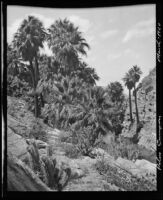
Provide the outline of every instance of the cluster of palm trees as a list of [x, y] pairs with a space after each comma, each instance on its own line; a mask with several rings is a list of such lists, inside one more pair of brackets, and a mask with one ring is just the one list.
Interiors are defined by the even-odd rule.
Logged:
[[[42, 111], [44, 117], [51, 118], [54, 126], [68, 127], [69, 124], [74, 124], [79, 126], [80, 123], [85, 124], [85, 126], [94, 124], [95, 132], [105, 132], [106, 128], [110, 128], [109, 121], [106, 116], [103, 106], [107, 104], [104, 98], [104, 92], [101, 88], [96, 86], [96, 82], [99, 78], [94, 68], [90, 67], [82, 60], [82, 56], [87, 54], [85, 50], [90, 48], [82, 36], [82, 34], [75, 25], [66, 19], [56, 21], [47, 29], [44, 28], [42, 22], [34, 16], [30, 16], [24, 20], [15, 34], [11, 45], [12, 51], [16, 52], [17, 61], [20, 63], [25, 62], [29, 63], [21, 66], [22, 67], [26, 67], [26, 70], [31, 74], [32, 90], [28, 94], [34, 96], [35, 112], [35, 118], [39, 117], [41, 111], [39, 111], [39, 99], [41, 99]], [[52, 56], [40, 55], [40, 48], [43, 48], [45, 42], [47, 43], [53, 54]]]
[[[36, 118], [42, 116], [46, 121], [50, 121], [53, 126], [65, 129], [69, 127], [76, 131], [78, 130], [82, 131], [80, 127], [86, 128], [90, 126], [95, 138], [97, 138], [99, 134], [105, 134], [109, 131], [114, 131], [113, 126], [114, 122], [116, 127], [118, 122], [122, 122], [124, 110], [121, 112], [122, 104], [124, 99], [122, 86], [118, 81], [109, 85], [108, 95], [104, 88], [96, 86], [96, 82], [99, 78], [94, 68], [88, 66], [83, 60], [83, 56], [87, 54], [86, 50], [90, 48], [86, 41], [82, 36], [82, 34], [75, 25], [66, 19], [62, 20], [57, 20], [47, 29], [45, 29], [42, 22], [34, 16], [28, 16], [28, 18], [24, 19], [14, 36], [12, 43], [8, 47], [8, 69], [19, 69], [23, 69], [25, 79], [31, 88], [26, 94], [30, 96], [34, 97], [34, 109]], [[129, 70], [129, 71], [123, 79], [129, 91], [130, 113], [131, 123], [133, 120], [132, 116], [131, 91], [134, 87], [135, 102], [137, 122], [139, 123], [139, 118], [137, 105], [136, 84], [139, 80], [141, 73], [140, 67], [135, 66]], [[47, 43], [52, 52], [52, 56], [42, 55], [40, 53], [40, 48], [44, 48], [44, 43]], [[122, 114], [120, 119], [116, 117], [120, 116], [118, 111]], [[117, 115], [114, 114], [116, 110]]]
[[[43, 48], [44, 43], [47, 42], [53, 53], [53, 58], [55, 58], [55, 61], [59, 63], [60, 72], [62, 72], [62, 76], [66, 74], [69, 75], [75, 69], [79, 68], [80, 72], [82, 68], [87, 66], [82, 65], [80, 61], [79, 54], [86, 55], [85, 47], [89, 48], [89, 46], [82, 37], [80, 32], [68, 20], [59, 20], [55, 22], [51, 25], [49, 29], [45, 30], [41, 21], [34, 16], [30, 16], [26, 19], [24, 19], [14, 36], [14, 38], [11, 45], [14, 51], [16, 52], [18, 60], [26, 61], [30, 64], [26, 65], [31, 75], [33, 87], [33, 91], [32, 94], [34, 95], [35, 103], [35, 117], [39, 117], [38, 98], [37, 88], [40, 78], [39, 62], [40, 54], [40, 48]], [[95, 78], [97, 81], [98, 77], [95, 72], [96, 71], [91, 71], [87, 76], [87, 80], [89, 75], [90, 74], [95, 74], [91, 81], [95, 83]], [[85, 74], [92, 69], [87, 67]], [[42, 92], [40, 95], [43, 102]], [[78, 67], [80, 64], [80, 68]]]
[[132, 89], [134, 89], [133, 94], [135, 102], [136, 118], [137, 124], [141, 123], [140, 122], [138, 110], [137, 99], [137, 94], [136, 83], [139, 82], [140, 76], [142, 73], [141, 69], [136, 65], [134, 66], [130, 69], [129, 70], [125, 75], [123, 79], [124, 82], [126, 87], [128, 88], [129, 92], [129, 100], [130, 116], [130, 120], [132, 124], [133, 122], [132, 110], [131, 93]]

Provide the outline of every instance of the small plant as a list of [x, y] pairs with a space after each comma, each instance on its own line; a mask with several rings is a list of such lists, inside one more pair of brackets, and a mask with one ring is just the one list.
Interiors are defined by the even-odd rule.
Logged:
[[108, 144], [104, 144], [99, 147], [103, 148], [105, 150], [112, 156], [116, 159], [119, 157], [120, 157], [130, 160], [135, 160], [140, 157], [140, 152], [137, 145], [132, 143], [132, 142], [129, 141], [124, 139], [121, 137], [118, 142], [118, 140], [113, 140]]
[[75, 145], [71, 145], [65, 144], [64, 146], [65, 156], [66, 156], [73, 159], [79, 158], [81, 155], [80, 151], [79, 151]]
[[97, 145], [101, 142], [101, 138], [95, 133], [94, 134], [93, 127], [91, 126], [87, 126], [89, 127], [85, 127], [80, 129], [76, 131], [73, 131], [73, 136], [75, 137], [76, 141], [76, 146], [78, 151], [82, 153], [81, 154], [85, 156], [90, 156], [91, 158], [91, 153], [94, 147], [99, 146]]
[[42, 123], [37, 119], [36, 119], [33, 123], [29, 132], [30, 132], [29, 134], [31, 138], [42, 140], [42, 141], [47, 142], [47, 139], [46, 132], [43, 127]]
[[70, 131], [61, 131], [59, 135], [58, 140], [61, 142], [73, 143], [73, 139], [72, 134]]

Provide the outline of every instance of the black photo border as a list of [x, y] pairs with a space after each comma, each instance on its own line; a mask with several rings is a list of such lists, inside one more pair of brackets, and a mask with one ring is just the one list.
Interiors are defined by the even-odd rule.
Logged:
[[[67, 0], [36, 1], [32, 1], [22, 0], [24, 1], [17, 0], [11, 1], [3, 1], [1, 4], [2, 15], [1, 34], [4, 37], [1, 37], [2, 44], [1, 49], [3, 62], [1, 66], [3, 67], [3, 80], [1, 88], [2, 88], [1, 105], [3, 115], [1, 115], [4, 120], [4, 140], [1, 136], [1, 146], [3, 142], [5, 146], [4, 153], [4, 164], [2, 168], [5, 177], [1, 177], [1, 181], [3, 178], [2, 193], [2, 198], [22, 198], [20, 199], [27, 198], [56, 199], [68, 199], [72, 198], [76, 199], [81, 198], [81, 199], [86, 198], [90, 199], [97, 198], [97, 199], [104, 198], [110, 199], [114, 198], [135, 199], [163, 199], [163, 194], [162, 190], [163, 184], [162, 177], [163, 179], [162, 170], [162, 160], [160, 160], [160, 156], [162, 152], [162, 137], [160, 137], [162, 133], [162, 119], [163, 115], [162, 110], [162, 104], [163, 100], [161, 90], [162, 92], [162, 85], [163, 78], [161, 77], [162, 73], [162, 36], [163, 22], [162, 24], [163, 15], [162, 17], [163, 7], [161, 1], [128, 1], [113, 1], [105, 0], [95, 1], [91, 0], [83, 1]], [[7, 72], [6, 68], [7, 64], [7, 48], [6, 50], [7, 42], [7, 6], [13, 5], [18, 6], [46, 7], [49, 8], [87, 8], [109, 7], [116, 6], [144, 5], [143, 4], [156, 4], [156, 75], [156, 89], [157, 87], [156, 97], [157, 101], [156, 110], [157, 118], [156, 116], [157, 128], [157, 163], [160, 167], [160, 170], [158, 166], [157, 173], [157, 191], [141, 192], [113, 192], [109, 191], [103, 192], [40, 192], [11, 192], [7, 191], [7, 142], [7, 85]]]

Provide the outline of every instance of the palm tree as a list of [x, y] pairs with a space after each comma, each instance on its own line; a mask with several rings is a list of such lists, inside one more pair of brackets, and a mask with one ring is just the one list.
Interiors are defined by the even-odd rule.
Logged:
[[126, 87], [128, 88], [129, 92], [129, 101], [130, 115], [130, 120], [132, 124], [133, 121], [132, 112], [132, 108], [131, 95], [131, 91], [134, 86], [132, 78], [130, 74], [128, 73], [126, 73], [124, 78], [123, 79], [124, 82]]
[[96, 81], [100, 80], [99, 79], [99, 77], [96, 72], [94, 68], [88, 66], [87, 63], [80, 61], [79, 64], [79, 68], [78, 66], [77, 70], [72, 73], [72, 76], [76, 75], [85, 82], [92, 86], [96, 85]]
[[98, 135], [100, 134], [105, 135], [108, 131], [112, 130], [111, 122], [110, 121], [108, 115], [109, 117], [109, 111], [110, 105], [105, 97], [105, 92], [103, 88], [99, 86], [90, 87], [86, 86], [80, 90], [81, 99], [82, 98], [79, 103], [82, 109], [77, 121], [76, 121], [74, 125], [77, 127], [82, 127], [93, 126], [94, 133]]
[[78, 31], [78, 27], [75, 27], [71, 22], [66, 19], [62, 20], [58, 20], [53, 24], [52, 24], [48, 30], [49, 32], [47, 39], [48, 44], [54, 54], [54, 55], [56, 59], [60, 64], [60, 68], [62, 68], [65, 74], [69, 74], [79, 66], [79, 55], [86, 55], [86, 51], [85, 48], [89, 49], [89, 45], [88, 45], [83, 37], [82, 38], [81, 32]]
[[37, 85], [39, 78], [38, 58], [39, 47], [43, 48], [43, 44], [45, 37], [45, 33], [43, 25], [41, 21], [36, 18], [32, 16], [28, 16], [28, 19], [24, 19], [22, 23], [15, 34], [14, 37], [13, 43], [14, 47], [18, 52], [24, 61], [28, 61], [29, 63], [29, 69], [31, 72], [33, 85], [35, 102], [35, 117], [38, 117], [39, 112], [38, 107], [38, 95], [36, 92]]
[[113, 82], [111, 82], [107, 87], [107, 92], [110, 97], [112, 102], [117, 103], [117, 104], [122, 102], [124, 98], [123, 92], [123, 88], [121, 84], [122, 83], [120, 83], [117, 81]]
[[131, 77], [133, 82], [134, 91], [133, 95], [134, 94], [135, 99], [135, 103], [136, 117], [137, 123], [138, 125], [140, 121], [139, 118], [138, 108], [137, 101], [137, 94], [136, 83], [139, 81], [140, 77], [140, 76], [142, 73], [141, 69], [136, 65], [132, 67], [129, 71], [129, 73]]

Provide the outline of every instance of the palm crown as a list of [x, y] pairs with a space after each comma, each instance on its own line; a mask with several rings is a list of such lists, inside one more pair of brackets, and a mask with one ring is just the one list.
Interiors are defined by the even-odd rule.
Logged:
[[123, 79], [124, 82], [126, 87], [130, 90], [133, 88], [134, 84], [133, 85], [133, 80], [130, 73], [128, 73], [130, 72], [126, 73], [124, 78]]
[[28, 16], [28, 19], [23, 20], [23, 21], [18, 30], [15, 34], [14, 37], [13, 44], [15, 49], [17, 49], [20, 54], [25, 61], [32, 61], [39, 49], [39, 47], [43, 47], [43, 42], [45, 38], [45, 33], [42, 22], [41, 22], [36, 18], [32, 16]]
[[52, 24], [48, 30], [49, 32], [47, 39], [49, 47], [51, 48], [56, 58], [63, 66], [67, 65], [72, 69], [76, 66], [78, 65], [79, 58], [79, 54], [84, 55], [86, 55], [86, 52], [85, 47], [89, 48], [89, 46], [86, 42], [84, 38], [82, 38], [81, 34], [82, 33], [78, 31], [78, 27], [74, 27], [74, 25], [66, 19], [62, 20], [58, 20], [53, 24]]

